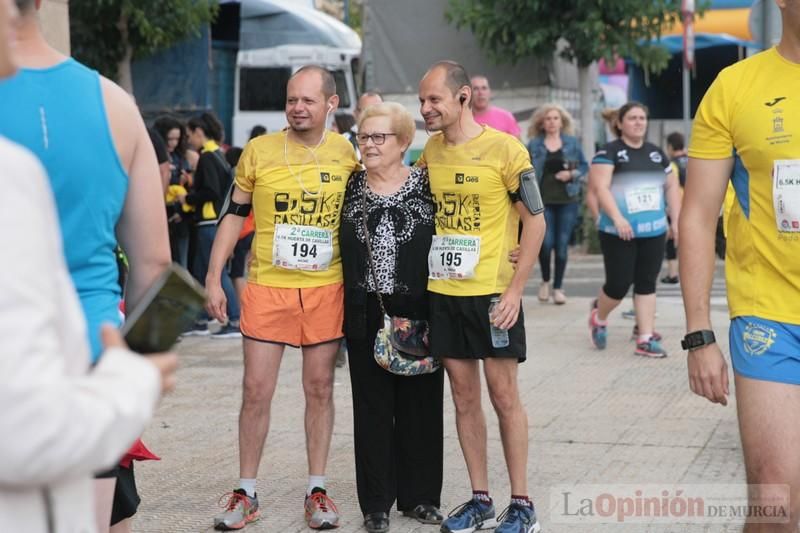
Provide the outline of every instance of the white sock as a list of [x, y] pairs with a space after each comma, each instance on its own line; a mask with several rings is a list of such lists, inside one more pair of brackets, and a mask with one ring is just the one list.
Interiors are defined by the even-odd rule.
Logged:
[[309, 477], [307, 491], [307, 495], [310, 495], [312, 490], [317, 487], [323, 489], [325, 489], [326, 476], [322, 475], [310, 475]]
[[599, 317], [599, 313], [596, 308], [593, 311], [594, 321], [596, 325], [603, 326], [607, 326], [608, 324], [608, 319], [602, 321]]
[[638, 337], [638, 343], [644, 343], [648, 342], [651, 338], [653, 334], [647, 333], [649, 334], [640, 334]]
[[254, 478], [240, 478], [240, 488], [245, 490], [249, 497], [255, 497], [256, 479]]

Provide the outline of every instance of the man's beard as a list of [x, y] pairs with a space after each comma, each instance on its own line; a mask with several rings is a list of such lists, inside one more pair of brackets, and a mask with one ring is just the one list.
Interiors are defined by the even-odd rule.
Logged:
[[440, 115], [438, 118], [434, 120], [435, 125], [429, 125], [427, 121], [425, 121], [425, 127], [426, 131], [432, 132], [436, 132], [440, 131], [444, 129], [444, 124]]

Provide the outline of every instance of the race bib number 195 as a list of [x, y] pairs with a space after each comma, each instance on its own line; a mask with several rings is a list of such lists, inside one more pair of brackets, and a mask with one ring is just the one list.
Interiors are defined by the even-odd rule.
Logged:
[[333, 237], [331, 231], [312, 226], [303, 226], [284, 224], [276, 224], [273, 245], [273, 265], [287, 269], [314, 271], [320, 271], [327, 270], [332, 259], [333, 253]]
[[480, 254], [480, 237], [468, 236], [447, 235], [443, 236], [434, 236], [428, 256], [429, 274], [429, 279], [469, 279], [474, 277]]

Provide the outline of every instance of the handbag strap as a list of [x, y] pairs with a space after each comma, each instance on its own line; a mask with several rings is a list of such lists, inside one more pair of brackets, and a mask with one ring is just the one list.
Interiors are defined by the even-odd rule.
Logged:
[[379, 287], [372, 254], [371, 239], [368, 228], [367, 217], [367, 178], [365, 172], [364, 177], [362, 197], [362, 224], [365, 237], [365, 242], [367, 250], [367, 255], [369, 267], [375, 288], [376, 295], [382, 312], [384, 315], [388, 315], [384, 306]]

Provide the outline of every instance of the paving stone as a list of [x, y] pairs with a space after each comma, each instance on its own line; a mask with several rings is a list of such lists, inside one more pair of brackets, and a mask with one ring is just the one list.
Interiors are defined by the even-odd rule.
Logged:
[[[609, 330], [609, 348], [602, 352], [591, 348], [586, 323], [591, 297], [571, 297], [566, 305], [541, 304], [535, 297], [537, 282], [531, 280], [524, 301], [530, 360], [518, 367], [521, 396], [529, 414], [530, 434], [528, 480], [544, 532], [685, 533], [740, 531], [739, 524], [565, 524], [552, 521], [551, 488], [561, 485], [638, 483], [732, 484], [745, 483], [734, 400], [724, 409], [695, 396], [688, 390], [685, 356], [678, 346], [684, 325], [682, 307], [673, 298], [659, 305], [657, 324], [670, 356], [660, 361], [634, 357], [630, 334], [633, 322], [613, 313]], [[209, 532], [219, 498], [238, 483], [238, 415], [241, 398], [242, 360], [240, 341], [189, 337], [177, 346], [182, 360], [177, 391], [164, 400], [143, 439], [163, 460], [137, 464], [137, 479], [143, 500], [133, 530], [139, 533]], [[272, 410], [271, 429], [261, 464], [257, 488], [265, 519], [246, 528], [247, 533], [288, 533], [308, 531], [303, 520], [303, 498], [307, 480], [300, 351], [288, 348], [283, 359]], [[362, 531], [354, 478], [352, 404], [347, 367], [337, 369], [335, 389], [336, 419], [328, 467], [328, 489], [343, 515], [339, 533]], [[469, 498], [470, 488], [457, 437], [451, 397], [445, 385], [445, 486], [441, 497], [445, 513]], [[489, 426], [489, 467], [491, 491], [502, 508], [510, 493], [496, 418], [484, 388], [483, 405]], [[392, 512], [392, 533], [435, 532], [435, 527], [423, 525]], [[602, 284], [602, 267], [598, 257], [578, 256], [570, 265], [598, 275], [596, 288]], [[718, 309], [712, 313], [721, 346], [727, 351], [726, 314]], [[569, 269], [565, 285], [569, 295]]]

